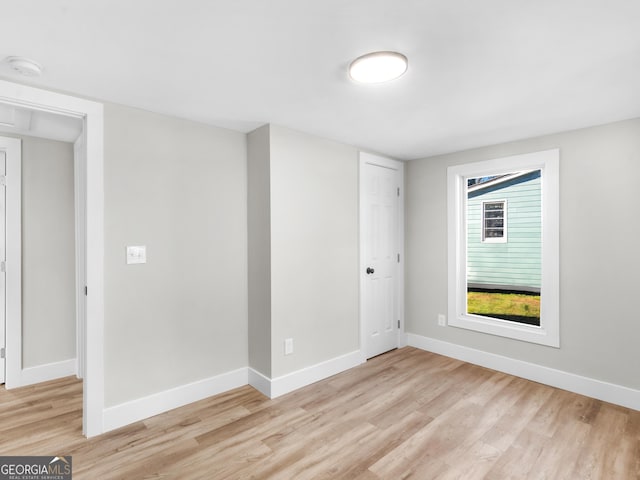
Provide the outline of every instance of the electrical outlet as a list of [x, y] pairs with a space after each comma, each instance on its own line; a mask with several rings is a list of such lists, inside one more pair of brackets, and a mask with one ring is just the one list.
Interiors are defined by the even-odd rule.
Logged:
[[446, 326], [446, 316], [443, 314], [438, 314], [437, 320], [439, 326]]
[[284, 354], [287, 355], [291, 355], [293, 352], [293, 339], [291, 338], [287, 338], [289, 339], [285, 339], [284, 344]]

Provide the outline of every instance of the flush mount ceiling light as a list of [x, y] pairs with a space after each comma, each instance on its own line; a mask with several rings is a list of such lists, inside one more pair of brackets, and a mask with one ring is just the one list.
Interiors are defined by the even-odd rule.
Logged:
[[355, 82], [372, 84], [387, 82], [398, 78], [406, 72], [408, 65], [407, 57], [397, 52], [385, 51], [373, 52], [359, 57], [350, 64], [349, 71], [350, 76]]
[[37, 63], [27, 58], [14, 56], [10, 56], [5, 59], [11, 69], [24, 76], [33, 77], [39, 77], [42, 73], [42, 67]]

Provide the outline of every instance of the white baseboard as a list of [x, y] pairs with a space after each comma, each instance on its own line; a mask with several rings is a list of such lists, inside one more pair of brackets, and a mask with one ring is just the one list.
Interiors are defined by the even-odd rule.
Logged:
[[76, 375], [77, 369], [76, 358], [72, 359], [21, 369], [19, 382], [17, 385], [13, 385], [12, 388], [30, 385], [57, 379], [73, 375]]
[[103, 433], [150, 417], [229, 390], [243, 386], [248, 385], [248, 369], [245, 367], [226, 373], [191, 383], [104, 409], [103, 414]]
[[365, 361], [360, 351], [358, 350], [299, 370], [273, 379], [271, 381], [271, 394], [270, 398], [275, 398], [298, 389], [329, 377], [359, 365]]
[[271, 379], [251, 368], [243, 368], [161, 392], [103, 409], [103, 433], [115, 429], [223, 392], [246, 385], [251, 385], [259, 391], [270, 398], [275, 398], [358, 365], [364, 361], [359, 350], [283, 376]]
[[271, 398], [271, 379], [259, 372], [250, 367], [249, 366], [248, 373], [248, 384], [257, 390], [267, 397]]
[[249, 384], [270, 398], [275, 398], [357, 366], [365, 361], [360, 351], [358, 350], [293, 372], [282, 376], [271, 379], [252, 369], [249, 369]]
[[527, 379], [622, 406], [636, 410], [640, 410], [640, 391], [626, 387], [527, 362], [462, 346], [439, 340], [414, 334], [407, 334], [408, 345], [428, 351]]

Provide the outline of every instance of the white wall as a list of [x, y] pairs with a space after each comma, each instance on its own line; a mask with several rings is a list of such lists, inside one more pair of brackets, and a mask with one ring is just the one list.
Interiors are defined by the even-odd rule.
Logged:
[[74, 173], [73, 144], [24, 136], [22, 140], [22, 339], [23, 368], [39, 366], [76, 358], [75, 282]]
[[[406, 176], [406, 328], [408, 332], [636, 389], [640, 388], [638, 369], [638, 340], [640, 336], [640, 324], [637, 320], [638, 273], [640, 269], [637, 240], [640, 234], [637, 191], [640, 174], [640, 119], [612, 124], [408, 162]], [[560, 349], [546, 347], [451, 327], [437, 327], [436, 315], [447, 312], [447, 223], [446, 169], [452, 165], [542, 150], [560, 148]]]
[[[108, 407], [247, 366], [247, 213], [246, 138], [243, 134], [125, 107], [106, 104], [105, 112], [105, 403]], [[147, 245], [147, 264], [125, 265], [126, 245]]]
[[[271, 205], [272, 376], [277, 377], [359, 350], [358, 199], [358, 152], [355, 148], [277, 126], [270, 125]], [[294, 342], [294, 354], [284, 356], [284, 338], [292, 338]]]
[[269, 378], [271, 377], [271, 233], [270, 170], [270, 126], [266, 125], [248, 134], [247, 168], [248, 182], [248, 276], [248, 322], [249, 367]]

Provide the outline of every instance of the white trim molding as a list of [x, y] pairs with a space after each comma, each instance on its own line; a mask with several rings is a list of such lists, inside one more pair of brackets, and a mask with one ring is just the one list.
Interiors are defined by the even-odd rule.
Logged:
[[236, 370], [184, 385], [104, 409], [104, 431], [107, 432], [156, 415], [230, 390], [248, 385], [248, 369], [244, 367]]
[[[449, 325], [485, 333], [560, 348], [559, 309], [559, 165], [560, 153], [559, 149], [548, 150], [459, 165], [450, 166], [447, 170], [448, 261], [448, 305]], [[467, 207], [468, 191], [467, 182], [469, 178], [499, 175], [521, 171], [540, 170], [542, 177], [541, 205], [542, 239], [540, 325], [531, 325], [504, 320], [487, 316], [475, 315], [467, 312]]]
[[22, 386], [21, 379], [22, 371], [22, 256], [21, 217], [22, 213], [21, 200], [21, 173], [22, 165], [21, 140], [12, 138], [2, 137], [0, 141], [0, 148], [6, 152], [6, 195], [5, 206], [6, 210], [5, 225], [5, 257], [6, 261], [5, 292], [5, 345], [6, 349], [5, 378], [5, 387], [8, 389]]
[[75, 358], [66, 360], [32, 367], [28, 367], [21, 370], [19, 380], [20, 386], [25, 386], [48, 381], [78, 374], [77, 373], [77, 362]]
[[83, 432], [88, 438], [103, 433], [104, 395], [104, 237], [104, 132], [103, 105], [96, 102], [0, 80], [0, 102], [21, 107], [84, 119], [84, 126], [86, 157], [86, 259], [86, 278], [89, 291], [86, 304], [85, 357], [82, 414], [82, 422]]
[[84, 131], [74, 144], [74, 202], [75, 224], [75, 258], [76, 262], [75, 269], [76, 325], [76, 337], [77, 375], [80, 379], [84, 378], [85, 355], [86, 299], [85, 288], [87, 284], [86, 277], [86, 159], [85, 136]]
[[256, 371], [250, 368], [249, 371], [249, 384], [268, 397], [273, 399], [342, 372], [366, 362], [360, 350], [358, 350], [293, 372], [288, 374], [271, 379]]
[[41, 111], [83, 119], [86, 156], [86, 211], [86, 278], [88, 289], [86, 308], [85, 351], [83, 395], [83, 433], [88, 437], [103, 433], [104, 396], [104, 242], [104, 186], [103, 177], [104, 151], [103, 104], [41, 89], [0, 80], [0, 103]]
[[250, 367], [249, 366], [248, 373], [248, 382], [250, 386], [251, 386], [267, 397], [271, 398], [271, 379], [259, 372]]
[[105, 408], [104, 413], [103, 431], [107, 432], [173, 409], [243, 386], [249, 385], [270, 398], [275, 398], [295, 390], [354, 367], [364, 362], [360, 351], [355, 351], [327, 361], [272, 379], [253, 369], [245, 367], [232, 371], [177, 387], [117, 405]]
[[417, 348], [502, 372], [607, 402], [640, 411], [640, 390], [622, 386], [539, 365], [435, 339], [414, 334], [407, 334], [408, 345]]

